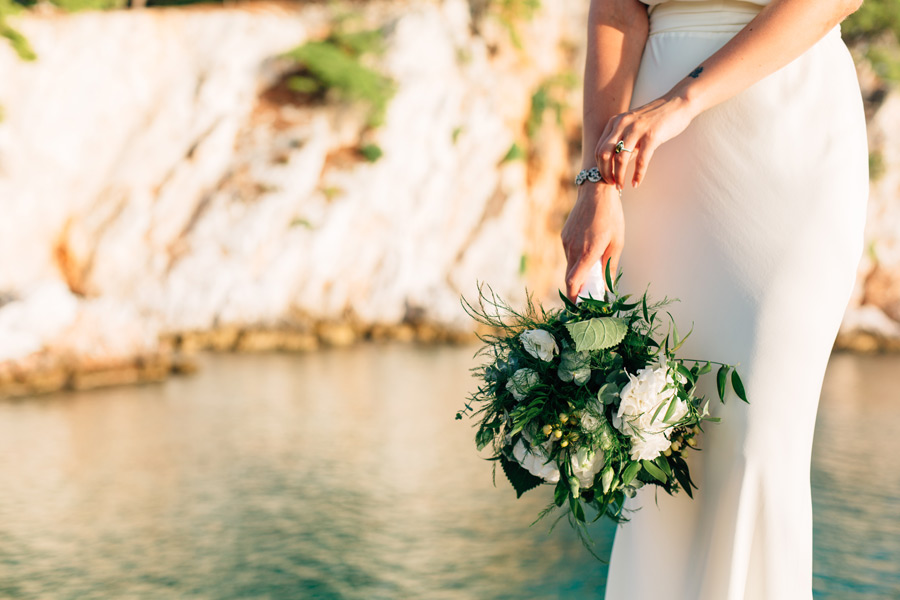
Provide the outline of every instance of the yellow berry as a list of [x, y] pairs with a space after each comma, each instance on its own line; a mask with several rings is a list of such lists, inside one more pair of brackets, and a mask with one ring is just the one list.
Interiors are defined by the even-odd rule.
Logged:
[[557, 429], [553, 431], [553, 436], [557, 439], [561, 438], [563, 434], [561, 430], [559, 429]]
[[694, 447], [696, 447], [697, 443], [697, 441], [693, 438], [689, 438], [686, 442], [689, 446]]
[[560, 446], [562, 447], [566, 447], [569, 445], [569, 441], [568, 439], [564, 439], [560, 442]]
[[569, 418], [567, 414], [563, 413], [562, 412], [559, 416], [559, 421], [563, 424], [565, 424], [568, 420]]
[[549, 436], [552, 432], [553, 431], [553, 427], [552, 426], [548, 424], [543, 427], [542, 431], [544, 434]]
[[680, 441], [677, 440], [672, 443], [670, 447], [673, 452], [677, 452], [681, 449], [681, 445]]
[[685, 448], [681, 451], [681, 455], [683, 458], [687, 458], [688, 456], [688, 450], [689, 449]]
[[663, 452], [664, 456], [669, 457], [667, 456], [671, 456], [672, 452], [671, 448], [666, 448]]

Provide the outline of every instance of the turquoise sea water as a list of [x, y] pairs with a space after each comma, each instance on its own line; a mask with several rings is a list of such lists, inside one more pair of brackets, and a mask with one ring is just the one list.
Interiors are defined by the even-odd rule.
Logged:
[[[490, 465], [475, 454], [470, 424], [453, 418], [473, 382], [467, 376], [475, 347], [429, 347], [386, 345], [324, 351], [308, 355], [203, 356], [199, 374], [158, 385], [55, 395], [0, 403], [0, 598], [120, 598], [486, 599], [601, 598], [606, 569], [590, 557], [564, 523], [548, 536], [546, 524], [527, 526], [549, 499], [550, 488], [533, 491], [518, 501], [499, 473], [496, 488], [492, 486]], [[816, 598], [839, 600], [900, 599], [900, 356], [863, 357], [836, 353], [830, 362], [819, 414], [813, 463]], [[612, 528], [603, 523], [593, 528], [601, 554], [609, 551]]]

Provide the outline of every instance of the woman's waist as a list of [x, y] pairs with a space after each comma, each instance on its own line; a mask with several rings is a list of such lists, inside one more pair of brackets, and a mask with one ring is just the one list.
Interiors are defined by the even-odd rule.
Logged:
[[[746, 26], [765, 6], [742, 0], [670, 0], [650, 7], [649, 18], [649, 35], [673, 32], [693, 32], [735, 34]], [[838, 23], [825, 37], [841, 39], [840, 27]]]
[[763, 9], [762, 5], [740, 0], [699, 0], [677, 1], [670, 0], [650, 7], [649, 17], [650, 23], [650, 35], [668, 32], [696, 32], [733, 33], [739, 31]]

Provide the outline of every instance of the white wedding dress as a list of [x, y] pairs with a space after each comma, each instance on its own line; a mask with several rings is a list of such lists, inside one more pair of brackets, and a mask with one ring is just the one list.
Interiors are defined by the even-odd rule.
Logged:
[[[679, 356], [737, 363], [751, 404], [740, 402], [729, 388], [726, 404], [718, 403], [712, 372], [701, 387], [721, 423], [708, 423], [688, 461], [699, 488], [691, 501], [682, 491], [674, 497], [647, 485], [626, 506], [640, 509], [617, 528], [609, 570], [606, 600], [809, 600], [812, 596], [812, 516], [810, 486], [810, 461], [816, 412], [826, 363], [851, 291], [862, 250], [868, 188], [867, 146], [862, 101], [851, 57], [836, 27], [801, 57], [733, 98], [700, 114], [682, 134], [660, 146], [652, 159], [645, 180], [637, 190], [627, 187], [623, 193], [626, 227], [620, 288], [639, 296], [650, 283], [650, 297], [679, 297], [669, 308], [682, 334], [695, 325]], [[644, 0], [650, 7], [651, 28], [638, 73], [632, 104], [634, 108], [662, 95], [740, 30], [767, 2]], [[596, 266], [581, 295], [603, 290]]]

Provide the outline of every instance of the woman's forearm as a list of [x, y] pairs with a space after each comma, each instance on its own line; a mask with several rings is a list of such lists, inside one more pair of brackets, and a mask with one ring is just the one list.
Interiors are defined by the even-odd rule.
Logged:
[[757, 16], [721, 48], [698, 66], [665, 96], [669, 99], [683, 101], [689, 113], [696, 115], [713, 106], [728, 99], [794, 60], [812, 46], [837, 24], [860, 6], [862, 0], [774, 0], [764, 7]]
[[[825, 34], [859, 6], [860, 0], [772, 0], [743, 28], [665, 94], [641, 106], [614, 116], [602, 134], [597, 146], [598, 164], [604, 180], [613, 182], [621, 189], [626, 183], [626, 174], [633, 165], [632, 186], [638, 186], [643, 181], [652, 157], [658, 147], [683, 131], [698, 114], [734, 96], [796, 59], [823, 38]], [[633, 151], [616, 153], [615, 146], [619, 141]]]
[[585, 64], [583, 93], [582, 168], [596, 167], [595, 148], [600, 136], [611, 117], [628, 109], [631, 99], [635, 79], [648, 33], [648, 19], [646, 6], [637, 0], [591, 0], [588, 18], [587, 52]]

